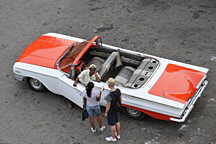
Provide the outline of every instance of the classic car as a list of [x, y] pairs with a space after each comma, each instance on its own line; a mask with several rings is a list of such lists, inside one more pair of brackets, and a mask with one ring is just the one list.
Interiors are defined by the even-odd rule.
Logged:
[[100, 82], [94, 82], [95, 86], [98, 90], [103, 87], [105, 88], [102, 98], [100, 102], [103, 107], [106, 103], [104, 98], [109, 91], [105, 81], [110, 77], [116, 78], [117, 86], [122, 91], [122, 106], [132, 118], [140, 118], [146, 115], [158, 119], [179, 122], [184, 122], [193, 108], [197, 100], [201, 95], [207, 84], [207, 75], [208, 69], [201, 67], [174, 61], [146, 54], [108, 45], [102, 43], [102, 39], [99, 35], [87, 40], [55, 33], [49, 33], [41, 36], [24, 49], [24, 50], [13, 66], [13, 70], [16, 80], [27, 81], [32, 89], [39, 91], [46, 89], [54, 93], [65, 97], [77, 105], [82, 108], [83, 104], [82, 99], [82, 93], [85, 89], [84, 85], [79, 83], [75, 88], [73, 85], [75, 79], [80, 72], [85, 69], [91, 64], [95, 64], [97, 66], [97, 70], [102, 78]]

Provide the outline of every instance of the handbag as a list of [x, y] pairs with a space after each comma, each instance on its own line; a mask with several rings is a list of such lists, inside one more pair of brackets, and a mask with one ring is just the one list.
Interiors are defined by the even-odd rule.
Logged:
[[82, 114], [82, 121], [83, 121], [89, 117], [86, 107], [86, 105], [83, 105]]

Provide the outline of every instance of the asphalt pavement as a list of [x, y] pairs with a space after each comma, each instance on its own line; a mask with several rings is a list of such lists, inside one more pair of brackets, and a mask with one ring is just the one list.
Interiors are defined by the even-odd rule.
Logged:
[[41, 93], [32, 91], [26, 84], [14, 80], [12, 69], [13, 64], [25, 47], [42, 34], [50, 32], [54, 32], [87, 39], [95, 35], [102, 35], [104, 43], [128, 49], [158, 56], [195, 65], [206, 67], [210, 69], [208, 76], [209, 84], [185, 123], [178, 123], [156, 120], [148, 117], [142, 120], [135, 120], [122, 113], [121, 116], [122, 133], [121, 140], [116, 143], [126, 144], [216, 144], [216, 75], [216, 0], [103, 0], [15, 0], [0, 0], [0, 144], [99, 144], [106, 143], [103, 138], [111, 134], [108, 128], [102, 133], [98, 133], [94, 134], [90, 133], [88, 122], [81, 122], [81, 109], [74, 105], [68, 107], [68, 101], [61, 96], [56, 95], [49, 92]]

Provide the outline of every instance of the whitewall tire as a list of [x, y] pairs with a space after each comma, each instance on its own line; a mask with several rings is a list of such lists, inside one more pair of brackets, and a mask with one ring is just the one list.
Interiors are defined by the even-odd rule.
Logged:
[[45, 89], [44, 85], [38, 80], [33, 78], [29, 78], [28, 81], [29, 85], [31, 88], [32, 89], [36, 91], [44, 91]]

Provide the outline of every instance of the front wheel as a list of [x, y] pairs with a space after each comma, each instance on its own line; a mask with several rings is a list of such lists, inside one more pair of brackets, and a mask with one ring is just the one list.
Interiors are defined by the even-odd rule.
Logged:
[[33, 90], [38, 91], [44, 91], [45, 89], [44, 85], [38, 80], [33, 78], [29, 78], [28, 81], [29, 85]]
[[126, 108], [126, 111], [129, 116], [135, 119], [142, 119], [144, 116], [145, 115], [141, 112], [130, 108]]

